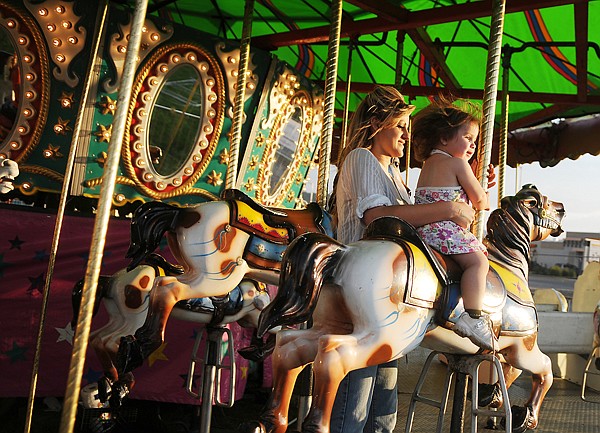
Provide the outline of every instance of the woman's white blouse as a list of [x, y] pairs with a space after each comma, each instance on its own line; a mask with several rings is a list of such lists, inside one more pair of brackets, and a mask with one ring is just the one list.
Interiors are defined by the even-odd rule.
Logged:
[[338, 219], [337, 236], [338, 240], [346, 244], [354, 242], [361, 238], [366, 228], [362, 220], [365, 211], [372, 208], [383, 206], [411, 204], [409, 196], [399, 177], [400, 173], [396, 167], [392, 167], [394, 175], [398, 180], [394, 183], [374, 155], [366, 148], [357, 148], [350, 152], [345, 159], [341, 171], [336, 188], [337, 214]]

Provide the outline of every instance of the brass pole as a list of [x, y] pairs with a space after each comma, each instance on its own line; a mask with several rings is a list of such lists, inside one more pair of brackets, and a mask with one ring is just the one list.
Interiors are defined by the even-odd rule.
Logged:
[[503, 64], [502, 87], [502, 94], [501, 107], [502, 111], [499, 141], [499, 160], [498, 199], [497, 207], [500, 208], [502, 198], [504, 197], [505, 191], [506, 166], [507, 160], [507, 147], [509, 115], [509, 83], [510, 61], [510, 52], [508, 48], [504, 52]]
[[339, 48], [341, 27], [342, 7], [343, 0], [334, 0], [331, 5], [331, 24], [329, 37], [328, 52], [326, 70], [323, 131], [319, 154], [319, 166], [317, 192], [317, 201], [321, 206], [325, 207], [327, 202], [329, 177], [329, 168], [333, 135], [333, 131], [335, 114], [335, 98]]
[[97, 33], [94, 40], [81, 100], [75, 125], [67, 162], [56, 219], [53, 238], [43, 292], [42, 304], [35, 351], [34, 360], [29, 392], [24, 432], [29, 433], [31, 429], [34, 401], [36, 392], [39, 369], [42, 342], [47, 314], [47, 310], [49, 299], [50, 289], [64, 216], [70, 185], [72, 180], [74, 164], [84, 116], [88, 101], [91, 85], [97, 72], [93, 69], [104, 32], [109, 3], [105, 0], [100, 6], [97, 19]]
[[347, 85], [345, 102], [343, 116], [342, 127], [342, 131], [339, 149], [339, 154], [340, 156], [346, 145], [347, 141], [348, 122], [349, 114], [349, 108], [351, 92], [351, 87], [352, 75], [351, 71], [352, 67], [352, 57], [354, 46], [353, 40], [350, 39], [348, 47], [349, 53], [348, 51], [347, 74]]
[[[402, 84], [403, 56], [403, 51], [406, 32], [399, 30], [398, 29], [396, 38], [397, 42], [395, 81], [395, 86], [400, 92]], [[409, 185], [409, 175], [411, 154], [412, 150], [411, 145], [411, 131], [412, 121], [409, 121], [409, 138], [405, 144], [404, 154], [405, 160], [405, 184]]]
[[83, 293], [79, 315], [79, 320], [74, 339], [68, 379], [61, 419], [60, 433], [72, 433], [75, 421], [82, 374], [89, 337], [95, 297], [105, 242], [119, 162], [130, 101], [142, 34], [142, 29], [145, 19], [148, 0], [136, 0], [133, 15], [129, 42], [118, 94], [117, 110], [113, 122], [113, 132], [110, 140], [96, 218], [84, 282]]
[[230, 155], [229, 157], [225, 188], [232, 188], [236, 187], [239, 156], [239, 150], [241, 139], [241, 133], [243, 121], [244, 110], [245, 92], [247, 80], [247, 73], [249, 60], [250, 42], [252, 30], [252, 21], [254, 5], [254, 0], [246, 0], [244, 14], [242, 33], [240, 48], [240, 57], [233, 111], [233, 116], [232, 133], [230, 145]]
[[[492, 21], [490, 31], [490, 41], [486, 69], [486, 78], [483, 101], [483, 118], [478, 157], [478, 171], [477, 176], [484, 190], [487, 190], [488, 181], [487, 174], [487, 168], [491, 159], [491, 155], [496, 101], [497, 97], [498, 77], [500, 62], [502, 38], [505, 10], [505, 4], [506, 0], [493, 0]], [[479, 211], [472, 230], [480, 241], [483, 237], [485, 211]]]

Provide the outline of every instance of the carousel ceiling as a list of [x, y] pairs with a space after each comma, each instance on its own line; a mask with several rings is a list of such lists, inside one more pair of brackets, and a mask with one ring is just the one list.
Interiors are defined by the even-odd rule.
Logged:
[[[347, 99], [350, 112], [375, 84], [398, 85], [417, 107], [426, 106], [429, 97], [448, 92], [458, 97], [479, 100], [483, 97], [492, 6], [492, 0], [345, 0], [343, 6], [342, 40], [339, 53], [336, 110], [340, 122]], [[521, 132], [523, 128], [562, 118], [574, 118], [600, 112], [600, 34], [590, 24], [600, 21], [600, 0], [507, 0], [503, 39], [503, 68], [508, 68], [508, 90], [510, 95], [509, 126], [510, 131], [508, 161], [510, 165], [535, 161], [551, 166], [564, 157], [576, 158], [584, 153], [600, 154], [600, 141], [591, 140], [583, 146], [579, 143], [570, 151], [571, 143], [560, 135], [570, 124], [566, 120], [561, 128], [542, 127], [534, 138]], [[331, 2], [327, 0], [255, 0], [251, 45], [270, 51], [312, 80], [323, 83], [325, 78]], [[227, 39], [240, 40], [245, 0], [150, 0], [148, 12]], [[589, 121], [596, 132], [600, 129], [599, 117], [591, 116]], [[495, 113], [500, 114], [500, 102]]]

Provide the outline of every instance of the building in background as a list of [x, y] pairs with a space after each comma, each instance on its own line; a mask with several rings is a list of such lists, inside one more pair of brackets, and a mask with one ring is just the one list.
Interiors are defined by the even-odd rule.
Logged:
[[567, 232], [566, 238], [558, 241], [547, 241], [532, 243], [531, 263], [543, 268], [551, 268], [555, 266], [574, 269], [578, 275], [582, 273], [586, 264], [592, 261], [600, 261], [600, 233], [578, 232]]

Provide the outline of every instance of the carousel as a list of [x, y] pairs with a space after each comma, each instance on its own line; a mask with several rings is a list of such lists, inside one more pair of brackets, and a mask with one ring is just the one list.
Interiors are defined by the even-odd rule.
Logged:
[[[438, 403], [421, 396], [418, 383], [411, 398], [405, 431], [414, 431], [416, 402], [438, 407], [437, 432], [449, 426], [443, 415], [452, 411], [449, 432], [462, 432], [469, 413], [471, 431], [478, 431], [477, 416], [487, 416], [495, 427], [506, 431], [545, 430], [544, 400], [553, 384], [552, 350], [542, 332], [545, 315], [537, 311], [527, 278], [531, 242], [559, 235], [570, 204], [553, 201], [552, 192], [526, 182], [518, 191], [506, 191], [505, 168], [535, 162], [546, 168], [587, 153], [597, 155], [600, 126], [600, 37], [590, 29], [600, 15], [597, 2], [573, 0], [390, 1], [330, 0], [0, 0], [0, 207], [4, 229], [0, 237], [0, 309], [0, 402], [9, 431], [72, 432], [149, 431], [138, 402], [153, 402], [152, 411], [192, 407], [185, 431], [220, 432], [213, 422], [213, 409], [232, 410], [243, 404], [251, 376], [266, 391], [265, 404], [249, 412], [232, 412], [231, 431], [253, 432], [328, 432], [332, 400], [344, 372], [399, 358], [419, 349], [433, 354], [416, 365], [413, 376], [426, 375], [434, 355], [445, 359], [449, 378], [438, 384], [446, 396]], [[484, 354], [448, 333], [462, 307], [451, 264], [427, 247], [408, 223], [381, 218], [360, 242], [348, 246], [335, 241], [335, 223], [327, 207], [338, 156], [346, 144], [349, 119], [360, 101], [378, 85], [395, 85], [418, 110], [440, 96], [478, 101], [483, 109], [476, 176], [487, 189], [487, 163], [496, 165], [498, 202], [490, 213], [480, 211], [471, 231], [488, 246], [491, 267], [486, 302], [499, 342], [499, 351]], [[582, 404], [593, 402], [585, 383], [599, 389], [592, 377], [600, 338], [591, 332], [571, 338], [570, 352], [590, 354], [583, 378]], [[511, 405], [509, 391], [522, 369], [531, 375], [531, 392], [523, 405]], [[395, 287], [386, 304], [356, 295], [364, 285]], [[408, 184], [409, 168], [419, 167], [408, 146], [400, 167]], [[490, 366], [490, 382], [477, 387], [481, 363]], [[401, 311], [407, 312], [384, 332], [375, 331]], [[591, 313], [568, 322], [580, 326], [593, 323]], [[39, 421], [49, 408], [57, 414], [55, 422]], [[370, 278], [376, 261], [381, 281]], [[328, 322], [345, 321], [339, 330]], [[447, 410], [451, 384], [455, 393]]]

